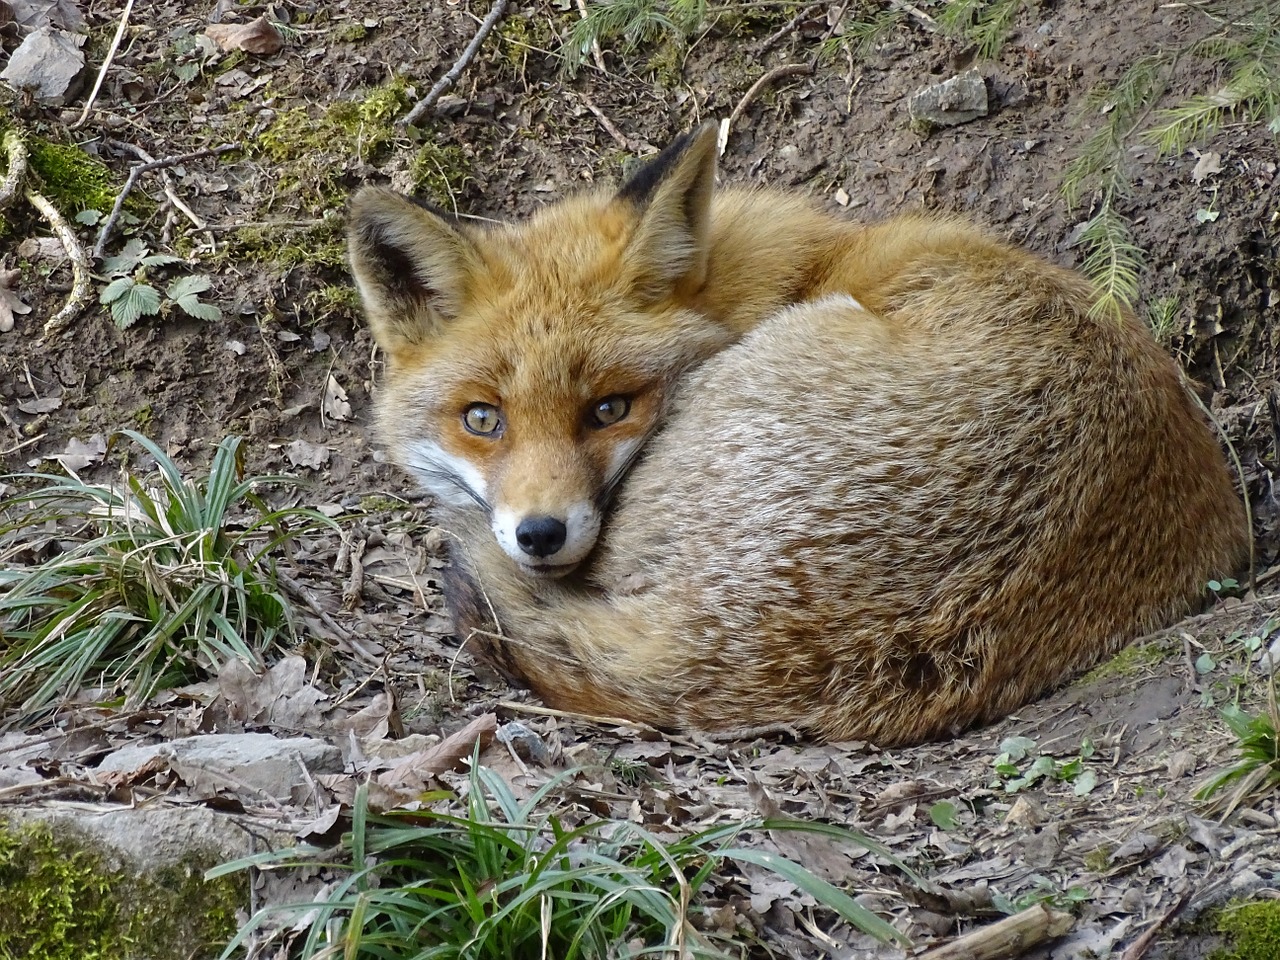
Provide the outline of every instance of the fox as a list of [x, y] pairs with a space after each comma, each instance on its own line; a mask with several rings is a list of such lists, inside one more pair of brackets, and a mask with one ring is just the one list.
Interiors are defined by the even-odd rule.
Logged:
[[1005, 716], [1201, 603], [1207, 582], [1242, 569], [1251, 537], [1226, 459], [1176, 364], [1131, 311], [1099, 313], [1091, 281], [955, 216], [911, 213], [864, 225], [828, 213], [794, 191], [717, 184], [716, 124], [681, 135], [618, 186], [583, 190], [515, 222], [479, 226], [378, 186], [362, 187], [349, 202], [348, 255], [365, 316], [387, 365], [377, 398], [380, 439], [431, 496], [452, 557], [442, 585], [457, 635], [504, 675], [559, 710], [711, 735], [779, 726], [807, 739], [907, 746], [954, 735]]

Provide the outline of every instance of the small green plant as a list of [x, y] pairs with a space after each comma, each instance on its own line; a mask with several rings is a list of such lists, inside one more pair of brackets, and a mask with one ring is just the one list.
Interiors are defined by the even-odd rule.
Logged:
[[1210, 778], [1195, 794], [1196, 799], [1210, 802], [1223, 809], [1225, 816], [1251, 798], [1258, 797], [1276, 788], [1280, 782], [1280, 713], [1277, 709], [1275, 689], [1272, 684], [1266, 712], [1251, 716], [1235, 705], [1229, 705], [1221, 711], [1222, 717], [1236, 740], [1236, 760], [1229, 767]]
[[998, 55], [1016, 16], [1024, 4], [1024, 0], [951, 0], [939, 10], [937, 18], [944, 31], [954, 36], [959, 36], [977, 45], [978, 56], [983, 59], [993, 59]]
[[100, 294], [99, 302], [110, 307], [113, 319], [120, 329], [128, 329], [142, 317], [159, 315], [166, 309], [175, 307], [194, 318], [209, 321], [221, 320], [221, 311], [215, 306], [200, 299], [200, 294], [207, 292], [212, 284], [208, 277], [189, 275], [176, 278], [165, 289], [163, 301], [159, 290], [148, 282], [150, 271], [182, 262], [182, 258], [171, 255], [151, 253], [138, 238], [132, 238], [119, 255], [104, 259], [104, 270], [111, 280]]
[[622, 51], [633, 51], [643, 45], [660, 40], [680, 42], [703, 22], [707, 13], [707, 0], [596, 0], [587, 6], [586, 16], [574, 23], [564, 44], [563, 53], [566, 71], [573, 73], [581, 66], [595, 44], [620, 42]]
[[[1087, 108], [1099, 125], [1067, 168], [1060, 187], [1070, 209], [1089, 196], [1095, 212], [1076, 239], [1086, 249], [1082, 269], [1100, 288], [1094, 310], [1116, 316], [1133, 305], [1144, 260], [1143, 253], [1133, 239], [1129, 221], [1117, 209], [1133, 190], [1129, 153], [1141, 141], [1157, 145], [1157, 158], [1180, 155], [1196, 143], [1203, 143], [1229, 121], [1265, 123], [1273, 133], [1280, 133], [1280, 10], [1272, 0], [1226, 0], [1216, 3], [1192, 4], [1190, 8], [1216, 24], [1212, 33], [1180, 48], [1138, 58], [1112, 86], [1099, 88], [1088, 97]], [[1214, 92], [1194, 95], [1166, 108], [1155, 109], [1168, 87], [1169, 75], [1180, 58], [1188, 56], [1206, 59], [1228, 76], [1227, 82]], [[1218, 212], [1212, 203], [1194, 213], [1201, 224], [1217, 220]]]
[[1071, 783], [1075, 796], [1085, 796], [1097, 786], [1097, 774], [1084, 763], [1095, 754], [1095, 746], [1089, 738], [1083, 739], [1078, 756], [1065, 760], [1059, 760], [1049, 755], [1040, 754], [1032, 755], [1037, 746], [1034, 740], [1026, 737], [1011, 737], [1001, 742], [994, 766], [998, 779], [992, 784], [993, 788], [1002, 787], [1006, 793], [1016, 793], [1043, 780], [1049, 779]]
[[157, 445], [132, 430], [123, 433], [156, 461], [156, 487], [127, 470], [117, 486], [87, 483], [75, 476], [31, 475], [10, 478], [16, 485], [35, 483], [35, 490], [0, 500], [0, 706], [16, 723], [42, 716], [88, 684], [101, 691], [102, 699], [122, 698], [125, 707], [136, 707], [161, 688], [213, 673], [234, 657], [260, 668], [265, 651], [296, 633], [290, 605], [277, 588], [271, 552], [294, 534], [286, 524], [299, 519], [307, 526], [334, 523], [317, 512], [302, 508], [271, 509], [255, 491], [260, 485], [289, 480], [283, 477], [244, 477], [239, 438], [229, 437], [217, 447], [207, 478], [188, 480]]
[[[732, 862], [749, 863], [772, 871], [851, 924], [885, 943], [910, 946], [906, 938], [839, 889], [780, 855], [733, 844], [744, 830], [801, 830], [867, 846], [923, 885], [922, 881], [877, 843], [838, 827], [783, 819], [716, 827], [685, 838], [661, 838], [628, 821], [591, 820], [574, 827], [544, 808], [553, 789], [576, 771], [556, 777], [521, 804], [501, 777], [474, 761], [465, 801], [441, 792], [423, 799], [457, 812], [426, 810], [375, 815], [368, 810], [366, 787], [357, 788], [351, 832], [343, 841], [346, 876], [323, 901], [281, 908], [305, 917], [299, 926], [307, 932], [298, 955], [304, 958], [342, 956], [351, 960], [393, 957], [522, 960], [650, 956], [727, 957], [712, 935], [695, 926], [700, 888]], [[248, 867], [276, 868], [314, 863], [318, 851], [301, 849], [258, 854], [208, 872], [208, 878]], [[229, 958], [270, 914], [264, 910], [253, 918], [222, 955]]]
[[1033, 877], [1033, 889], [1013, 898], [1008, 897], [998, 892], [992, 894], [992, 905], [999, 911], [1008, 915], [1014, 915], [1038, 904], [1060, 910], [1071, 911], [1089, 899], [1089, 893], [1086, 888], [1077, 886], [1064, 889], [1046, 877], [1037, 875]]

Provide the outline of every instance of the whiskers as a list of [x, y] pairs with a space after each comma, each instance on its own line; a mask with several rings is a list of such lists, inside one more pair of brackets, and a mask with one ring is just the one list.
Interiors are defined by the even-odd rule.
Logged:
[[415, 476], [426, 491], [441, 500], [451, 503], [459, 503], [459, 493], [474, 503], [488, 515], [492, 510], [487, 500], [462, 477], [448, 462], [431, 456], [429, 451], [417, 447], [407, 450], [401, 460], [401, 465]]

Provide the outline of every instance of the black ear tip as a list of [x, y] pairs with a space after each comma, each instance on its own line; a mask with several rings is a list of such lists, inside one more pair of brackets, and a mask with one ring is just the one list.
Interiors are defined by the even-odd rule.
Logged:
[[703, 143], [719, 127], [715, 121], [707, 121], [692, 130], [680, 134], [658, 154], [642, 166], [626, 180], [618, 192], [618, 198], [642, 205], [650, 199], [654, 191], [679, 160], [692, 147]]

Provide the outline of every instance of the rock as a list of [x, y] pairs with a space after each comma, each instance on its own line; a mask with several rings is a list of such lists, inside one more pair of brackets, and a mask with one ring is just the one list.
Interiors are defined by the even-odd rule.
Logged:
[[341, 753], [335, 746], [309, 738], [280, 739], [264, 733], [196, 735], [160, 744], [126, 747], [105, 757], [95, 770], [99, 780], [109, 780], [111, 774], [131, 774], [149, 764], [154, 768], [165, 764], [199, 796], [212, 796], [218, 793], [243, 793], [247, 803], [258, 804], [263, 794], [281, 801], [290, 802], [296, 788], [302, 800], [309, 789], [303, 781], [302, 766], [312, 775], [339, 772], [342, 768]]
[[67, 105], [78, 91], [85, 66], [85, 58], [80, 48], [85, 37], [47, 26], [36, 30], [26, 37], [14, 52], [0, 77], [18, 92], [29, 91], [38, 101], [53, 106]]
[[988, 94], [986, 84], [980, 73], [975, 69], [956, 76], [944, 82], [917, 91], [909, 100], [909, 109], [913, 123], [928, 128], [954, 126], [988, 115]]

